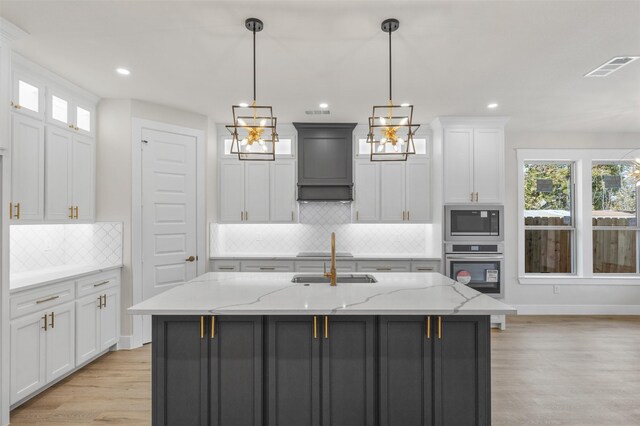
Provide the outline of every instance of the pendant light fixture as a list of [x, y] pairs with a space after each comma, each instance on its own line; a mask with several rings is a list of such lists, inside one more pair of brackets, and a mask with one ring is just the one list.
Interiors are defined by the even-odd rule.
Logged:
[[262, 21], [256, 18], [248, 18], [245, 22], [246, 28], [253, 33], [253, 101], [251, 105], [232, 105], [233, 124], [225, 126], [232, 135], [231, 153], [238, 155], [239, 160], [258, 161], [275, 161], [275, 143], [279, 141], [276, 129], [277, 118], [273, 116], [272, 106], [258, 106], [256, 100], [256, 33], [262, 31], [264, 26]]
[[406, 161], [411, 154], [415, 154], [415, 148], [413, 137], [420, 125], [412, 123], [413, 105], [408, 104], [394, 105], [392, 98], [392, 63], [391, 34], [399, 28], [399, 20], [391, 18], [383, 21], [381, 25], [381, 30], [389, 34], [389, 100], [387, 106], [374, 106], [372, 115], [369, 119], [369, 130], [366, 142], [370, 144], [370, 161]]

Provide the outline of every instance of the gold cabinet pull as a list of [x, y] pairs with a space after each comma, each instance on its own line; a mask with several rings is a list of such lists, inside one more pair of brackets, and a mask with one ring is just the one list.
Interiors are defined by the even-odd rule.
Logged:
[[328, 339], [329, 337], [329, 328], [328, 317], [326, 314], [324, 317], [325, 321], [324, 328], [325, 333], [324, 334], [325, 339]]
[[16, 219], [20, 219], [20, 212], [21, 208], [20, 207], [20, 203], [16, 203], [15, 208], [16, 206], [16, 212], [15, 217]]
[[470, 193], [470, 201], [473, 202], [474, 193], [472, 193], [474, 192]]
[[441, 316], [439, 316], [438, 319], [438, 339], [441, 339], [442, 331]]
[[357, 209], [356, 214], [356, 220], [359, 221], [359, 212]]
[[79, 219], [79, 207], [77, 206], [75, 206], [75, 219]]
[[249, 212], [245, 211], [245, 221], [248, 221], [248, 213]]
[[54, 300], [59, 298], [60, 297], [59, 295], [55, 295], [44, 299], [38, 300], [37, 299], [36, 304], [39, 304]]
[[107, 280], [102, 282], [94, 284], [93, 285], [94, 288], [97, 287], [107, 284], [111, 281]]
[[13, 204], [14, 203], [10, 202], [10, 208], [9, 215], [9, 219], [13, 219]]
[[18, 104], [13, 102], [12, 100], [11, 102], [11, 106], [16, 109], [21, 109], [22, 107], [22, 106]]
[[100, 309], [102, 309], [102, 295], [100, 295], [98, 299], [99, 303], [97, 307]]
[[103, 307], [105, 307], [106, 309], [107, 305], [107, 296], [105, 293], [103, 296], [104, 303], [103, 301]]
[[407, 211], [407, 221], [410, 221], [410, 211]]
[[200, 319], [200, 338], [203, 339], [204, 337], [204, 316], [201, 316]]
[[235, 267], [229, 267], [221, 266], [217, 268], [220, 270], [235, 270]]
[[478, 194], [480, 193], [476, 192], [475, 201], [478, 202], [479, 200], [479, 196]]
[[415, 269], [417, 269], [417, 271], [433, 271], [433, 268], [431, 267], [419, 267]]
[[55, 312], [51, 312], [50, 317], [51, 315], [51, 322], [50, 326], [51, 328], [55, 328]]
[[317, 339], [317, 316], [313, 316], [313, 338], [316, 339]]
[[69, 206], [69, 216], [67, 216], [71, 219], [73, 219], [74, 218], [73, 207], [72, 205], [70, 208]]
[[68, 126], [70, 129], [74, 129], [74, 125], [73, 124], [69, 124]]
[[294, 219], [294, 211], [291, 211], [291, 220], [293, 223]]
[[244, 214], [241, 210], [241, 221], [245, 220], [244, 219]]
[[430, 333], [431, 327], [431, 318], [432, 317], [428, 316], [425, 318], [426, 324], [425, 323], [426, 330], [427, 331], [425, 331], [427, 339], [430, 339], [431, 337], [431, 331]]
[[402, 214], [402, 219], [404, 222], [405, 218], [405, 211], [403, 211]]
[[211, 338], [213, 339], [215, 336], [215, 316], [211, 316]]
[[43, 318], [42, 318], [44, 322], [44, 326], [40, 328], [43, 328], [46, 332], [48, 328], [47, 318], [47, 314], [44, 314]]
[[391, 271], [392, 269], [393, 268], [389, 268], [379, 267], [381, 268], [376, 268], [377, 271]]
[[275, 267], [260, 267], [259, 269], [262, 271], [272, 271], [276, 269]]

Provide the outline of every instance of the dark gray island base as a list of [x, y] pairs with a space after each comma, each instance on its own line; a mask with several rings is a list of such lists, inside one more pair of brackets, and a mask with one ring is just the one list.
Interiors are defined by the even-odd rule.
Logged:
[[488, 315], [402, 316], [341, 315], [296, 316], [226, 315], [221, 316], [177, 315], [154, 315], [153, 320], [153, 425], [278, 426], [335, 426], [490, 425], [490, 332]]

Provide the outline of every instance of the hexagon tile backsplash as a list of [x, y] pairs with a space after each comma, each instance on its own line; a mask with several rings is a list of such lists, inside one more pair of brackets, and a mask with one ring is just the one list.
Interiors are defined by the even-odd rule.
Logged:
[[19, 273], [67, 265], [118, 265], [122, 263], [122, 248], [123, 244], [122, 229], [122, 222], [102, 222], [91, 224], [26, 225], [15, 225], [10, 227], [10, 273]]
[[360, 254], [406, 254], [429, 253], [433, 250], [427, 240], [432, 231], [432, 224], [350, 224], [350, 205], [337, 203], [309, 203], [300, 205], [299, 224], [221, 224], [211, 223], [210, 228], [211, 255], [257, 254], [262, 252], [266, 255], [293, 254], [300, 252], [327, 252], [330, 248], [330, 233], [337, 232], [337, 250]]

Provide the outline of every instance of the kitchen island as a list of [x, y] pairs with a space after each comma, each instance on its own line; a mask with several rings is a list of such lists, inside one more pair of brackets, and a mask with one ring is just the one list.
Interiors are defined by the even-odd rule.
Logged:
[[490, 425], [490, 344], [489, 315], [514, 314], [515, 309], [437, 273], [383, 273], [374, 275], [377, 282], [359, 283], [340, 283], [336, 287], [302, 278], [294, 282], [292, 273], [208, 273], [130, 308], [130, 314], [153, 315], [153, 423], [157, 425], [335, 425]]

